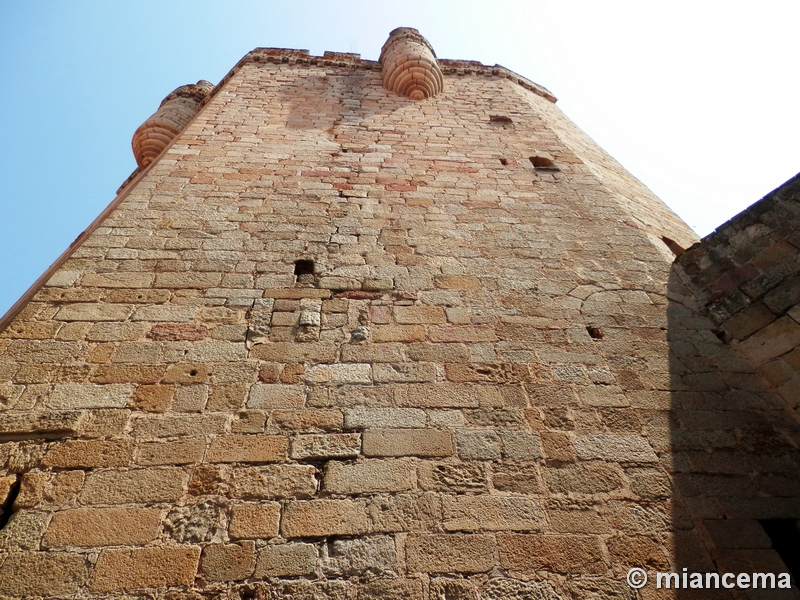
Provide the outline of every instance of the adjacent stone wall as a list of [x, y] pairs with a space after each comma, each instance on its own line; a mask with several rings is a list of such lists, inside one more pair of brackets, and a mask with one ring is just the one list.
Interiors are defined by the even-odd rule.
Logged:
[[800, 177], [795, 177], [702, 240], [678, 259], [677, 264], [696, 290], [699, 303], [727, 341], [735, 346], [758, 368], [758, 372], [796, 412], [800, 406]]

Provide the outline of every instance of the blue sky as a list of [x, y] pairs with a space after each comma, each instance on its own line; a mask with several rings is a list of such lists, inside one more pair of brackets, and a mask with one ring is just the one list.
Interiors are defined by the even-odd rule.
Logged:
[[391, 28], [413, 26], [430, 40], [439, 57], [469, 59], [505, 66], [547, 87], [559, 97], [560, 108], [703, 236], [800, 170], [796, 25], [800, 20], [800, 3], [767, 0], [756, 5], [726, 1], [651, 3], [618, 0], [504, 1], [317, 2], [187, 1], [126, 3], [76, 0], [69, 2], [0, 2], [0, 316], [4, 313], [114, 197], [116, 190], [136, 166], [129, 146], [132, 134], [173, 88], [202, 79], [217, 83], [244, 54], [256, 47], [303, 48], [320, 55], [326, 50], [355, 52], [375, 60]]

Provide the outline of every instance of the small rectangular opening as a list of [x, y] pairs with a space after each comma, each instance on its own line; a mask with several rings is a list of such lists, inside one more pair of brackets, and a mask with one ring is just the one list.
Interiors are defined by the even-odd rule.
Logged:
[[313, 275], [315, 266], [313, 260], [307, 259], [303, 259], [295, 261], [294, 273], [296, 276], [305, 275]]
[[795, 586], [800, 582], [800, 521], [793, 519], [772, 519], [758, 521], [771, 540], [773, 549], [779, 554], [792, 576]]
[[500, 163], [505, 166], [507, 166], [509, 163], [508, 159], [504, 158], [500, 158]]
[[541, 156], [530, 156], [529, 159], [531, 163], [535, 168], [540, 169], [559, 170], [555, 163], [551, 159]]

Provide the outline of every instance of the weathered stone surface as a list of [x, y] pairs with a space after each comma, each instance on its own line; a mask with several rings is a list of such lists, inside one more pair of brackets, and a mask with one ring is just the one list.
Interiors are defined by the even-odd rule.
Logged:
[[63, 552], [20, 552], [11, 554], [0, 566], [0, 593], [15, 597], [24, 597], [33, 598], [41, 595], [54, 596], [72, 595], [85, 585], [89, 572], [86, 556]]
[[144, 545], [154, 540], [158, 536], [161, 517], [159, 509], [111, 508], [96, 508], [61, 511], [55, 514], [50, 523], [45, 536], [45, 542], [49, 547], [70, 546], [92, 547], [97, 546]]
[[103, 504], [150, 503], [176, 501], [183, 495], [188, 476], [181, 468], [140, 469], [127, 471], [105, 471], [93, 472], [88, 475], [80, 499], [82, 503], [92, 505]]
[[292, 577], [310, 575], [315, 572], [318, 555], [317, 550], [314, 545], [305, 543], [287, 543], [289, 544], [271, 545], [266, 546], [259, 551], [255, 572], [255, 577]]
[[409, 571], [416, 572], [447, 573], [447, 572], [476, 573], [489, 571], [494, 565], [495, 539], [494, 535], [482, 534], [412, 534], [407, 537], [405, 543], [406, 561]]
[[281, 532], [283, 536], [288, 538], [301, 537], [324, 537], [336, 535], [358, 535], [366, 533], [369, 528], [364, 503], [347, 500], [312, 500], [306, 501], [289, 502], [285, 507], [281, 524]]
[[85, 468], [118, 467], [126, 466], [131, 462], [133, 455], [133, 442], [129, 440], [68, 440], [52, 446], [42, 460], [42, 464], [49, 467], [64, 468]]
[[337, 461], [329, 461], [326, 466], [323, 482], [323, 488], [330, 493], [338, 494], [357, 495], [365, 493], [388, 492], [400, 492], [412, 489], [416, 480], [416, 465], [408, 460], [382, 460], [368, 459], [362, 462], [348, 463]]
[[173, 539], [180, 543], [198, 543], [211, 541], [220, 527], [220, 508], [214, 503], [208, 501], [198, 504], [187, 506], [175, 507], [167, 515], [164, 522], [164, 532]]
[[517, 570], [532, 570], [544, 569], [566, 574], [579, 573], [603, 573], [606, 567], [598, 538], [587, 536], [575, 536], [528, 534], [497, 534], [497, 539], [500, 556], [500, 564], [505, 568]]
[[416, 531], [428, 531], [438, 527], [442, 519], [441, 500], [438, 494], [432, 493], [424, 493], [420, 495], [412, 494], [399, 494], [387, 496], [376, 496], [368, 503], [367, 510], [373, 531], [386, 533]]
[[294, 460], [328, 458], [345, 458], [358, 456], [361, 451], [361, 434], [309, 434], [296, 436], [292, 438], [290, 454]]
[[625, 463], [649, 463], [657, 461], [657, 457], [644, 437], [629, 435], [597, 434], [593, 435], [579, 436], [574, 443], [576, 452], [579, 458], [586, 460], [597, 459]]
[[377, 536], [360, 539], [346, 540], [335, 540], [325, 547], [322, 558], [322, 570], [328, 577], [346, 577], [372, 575], [390, 575], [395, 574], [397, 567], [397, 554], [393, 537]]
[[139, 445], [135, 455], [135, 462], [140, 466], [174, 465], [193, 464], [201, 461], [206, 449], [206, 441], [202, 438], [191, 438], [175, 441], [146, 442]]
[[463, 460], [488, 460], [500, 458], [502, 453], [500, 438], [494, 430], [460, 430], [456, 432], [456, 443], [459, 457]]
[[190, 546], [181, 547], [143, 548], [130, 550], [124, 549], [115, 550], [107, 549], [100, 553], [91, 579], [90, 588], [96, 592], [119, 592], [145, 588], [192, 585], [197, 569], [201, 548]]
[[349, 429], [382, 428], [416, 428], [425, 427], [427, 419], [425, 412], [421, 409], [401, 408], [353, 408], [344, 411], [344, 426]]
[[61, 410], [71, 410], [85, 408], [121, 408], [125, 406], [133, 391], [133, 386], [128, 384], [93, 385], [89, 384], [70, 384], [56, 384], [46, 402], [46, 408]]
[[255, 384], [251, 388], [247, 404], [247, 408], [256, 409], [277, 409], [300, 408], [304, 405], [306, 394], [305, 387], [292, 385], [270, 384]]
[[601, 462], [590, 462], [565, 465], [557, 468], [544, 467], [543, 471], [545, 481], [551, 492], [565, 494], [575, 493], [584, 494], [606, 493], [619, 488], [622, 484], [622, 479], [618, 470], [611, 465]]
[[211, 581], [235, 581], [245, 579], [252, 575], [255, 565], [255, 544], [251, 541], [245, 541], [240, 544], [212, 544], [205, 547], [202, 553], [200, 565], [200, 572], [203, 577]]
[[530, 498], [518, 497], [472, 496], [460, 495], [458, 496], [446, 496], [443, 500], [444, 529], [448, 531], [539, 531], [545, 526], [544, 514], [538, 500]]
[[238, 468], [233, 469], [230, 485], [232, 497], [245, 499], [306, 498], [313, 496], [317, 491], [316, 469], [312, 466], [287, 464], [260, 467]]
[[453, 452], [453, 442], [451, 432], [447, 431], [426, 429], [367, 429], [363, 435], [363, 453], [367, 456], [411, 456], [434, 457], [450, 456]]
[[207, 461], [212, 462], [242, 462], [253, 463], [281, 461], [287, 457], [288, 441], [284, 436], [232, 435], [217, 437], [212, 443], [208, 451]]
[[269, 539], [278, 536], [281, 505], [276, 502], [266, 502], [262, 503], [245, 503], [234, 505], [231, 509], [231, 515], [228, 532], [231, 538], [236, 539], [256, 538], [261, 539]]

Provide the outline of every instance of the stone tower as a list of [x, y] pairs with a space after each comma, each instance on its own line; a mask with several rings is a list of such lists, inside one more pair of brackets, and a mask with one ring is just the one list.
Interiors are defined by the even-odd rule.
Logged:
[[[499, 66], [437, 58], [431, 45], [413, 28], [392, 31], [377, 63], [349, 54], [259, 48], [245, 56], [215, 88], [206, 82], [177, 89], [133, 136], [138, 168], [103, 214], [0, 322], [0, 596], [18, 598], [445, 600], [664, 598], [651, 582], [639, 593], [624, 583], [627, 571], [787, 572], [774, 531], [800, 518], [798, 429], [791, 380], [799, 372], [793, 288], [800, 241], [787, 225], [798, 212], [797, 194], [782, 194], [777, 210], [728, 232], [722, 244], [706, 242], [672, 261], [696, 240], [690, 229], [564, 116], [547, 90]], [[780, 322], [778, 351], [746, 342], [772, 326]], [[736, 287], [759, 277], [761, 295], [744, 304]], [[769, 598], [796, 598], [795, 590], [771, 590]], [[781, 285], [789, 290], [776, 301], [763, 299]], [[733, 598], [721, 589], [691, 597]], [[764, 239], [749, 256], [741, 245]]]

